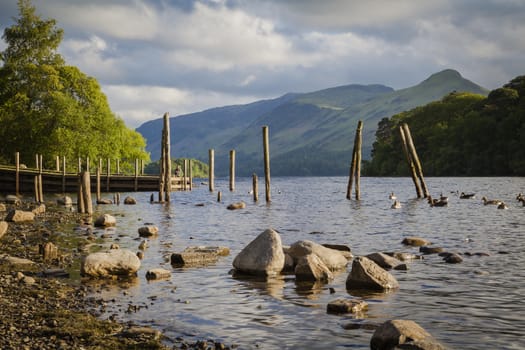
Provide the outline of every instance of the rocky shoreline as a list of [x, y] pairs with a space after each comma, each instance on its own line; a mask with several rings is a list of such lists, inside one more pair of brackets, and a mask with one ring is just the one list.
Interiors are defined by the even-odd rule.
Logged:
[[[72, 239], [73, 233], [59, 233], [60, 228], [69, 224], [73, 227], [86, 222], [88, 218], [51, 203], [47, 203], [47, 209], [33, 204], [7, 204], [0, 208], [0, 223], [4, 221], [10, 211], [16, 209], [29, 212], [38, 208], [34, 220], [27, 222], [8, 222], [7, 229], [0, 237], [0, 349], [163, 349], [223, 349], [227, 348], [224, 344], [211, 341], [188, 342], [181, 338], [173, 339], [166, 339], [160, 331], [119, 321], [112, 317], [104, 320], [101, 316], [107, 301], [90, 297], [90, 286], [79, 282], [79, 278], [70, 278], [67, 270], [76, 269], [80, 264], [81, 253], [90, 242], [91, 237], [83, 237]], [[50, 260], [42, 250], [43, 245], [50, 242], [57, 246], [58, 254]]]

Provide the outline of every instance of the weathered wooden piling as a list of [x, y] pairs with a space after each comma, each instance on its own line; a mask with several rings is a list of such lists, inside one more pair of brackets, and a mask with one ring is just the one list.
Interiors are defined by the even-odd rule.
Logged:
[[270, 164], [269, 141], [269, 133], [268, 126], [264, 126], [262, 127], [263, 137], [263, 142], [264, 162], [265, 182], [266, 202], [271, 202], [270, 185]]
[[166, 136], [165, 137], [165, 153], [164, 151], [166, 169], [165, 170], [165, 199], [169, 204], [170, 200], [172, 187], [171, 178], [171, 162], [170, 139], [170, 129], [169, 114], [167, 111], [164, 115], [164, 127]]
[[217, 196], [217, 202], [221, 202], [222, 198], [222, 194], [221, 191], [218, 191]]
[[229, 177], [230, 175], [229, 181], [229, 185], [230, 191], [234, 191], [235, 189], [235, 150], [230, 150], [229, 156], [230, 154], [230, 158]]
[[101, 178], [101, 170], [99, 166], [96, 171], [96, 199], [97, 203], [100, 202], [101, 198], [101, 182], [100, 184]]
[[422, 196], [421, 188], [418, 181], [416, 174], [415, 166], [412, 158], [410, 153], [408, 149], [408, 146], [406, 141], [406, 137], [403, 126], [400, 126], [399, 128], [402, 147], [409, 167], [410, 174], [416, 189], [416, 193], [418, 198], [421, 198]]
[[83, 198], [85, 213], [92, 215], [93, 212], [91, 194], [91, 185], [90, 174], [87, 170], [82, 172], [82, 180]]
[[256, 174], [254, 173], [252, 176], [252, 185], [253, 199], [256, 203], [258, 200], [258, 178]]
[[209, 191], [212, 192], [214, 191], [214, 149], [209, 149], [209, 172], [208, 177], [209, 187]]
[[415, 167], [416, 174], [418, 178], [425, 198], [429, 196], [429, 192], [424, 180], [422, 168], [420, 161], [418, 156], [412, 139], [410, 130], [407, 123], [403, 123], [403, 127], [407, 144], [408, 150], [409, 151]]
[[346, 197], [347, 199], [351, 199], [351, 194], [353, 185], [355, 179], [355, 199], [360, 201], [360, 178], [361, 156], [362, 134], [362, 129], [363, 123], [360, 119], [357, 126], [354, 141], [354, 146], [352, 155], [352, 159], [349, 174], [349, 178]]
[[107, 158], [107, 165], [106, 163], [107, 170], [106, 187], [106, 192], [110, 192], [110, 183], [111, 167], [111, 163], [110, 158]]
[[16, 166], [15, 175], [15, 194], [18, 196], [20, 193], [20, 156], [19, 152], [16, 152], [15, 155], [15, 162]]
[[63, 156], [62, 163], [63, 163], [62, 168], [62, 193], [65, 193], [66, 191], [66, 158], [67, 157]]
[[189, 190], [192, 191], [193, 189], [193, 180], [192, 182], [193, 177], [192, 164], [192, 160], [190, 159], [188, 160], [189, 166]]

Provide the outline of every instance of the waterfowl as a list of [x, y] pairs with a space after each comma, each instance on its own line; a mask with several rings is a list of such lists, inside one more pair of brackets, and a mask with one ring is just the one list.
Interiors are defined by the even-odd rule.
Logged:
[[391, 207], [393, 209], [399, 209], [401, 208], [401, 204], [398, 200], [394, 200], [394, 201]]
[[428, 202], [432, 207], [436, 206], [437, 207], [447, 206], [448, 204], [448, 198], [446, 197], [442, 197], [439, 199], [433, 199], [429, 194], [428, 198]]
[[475, 198], [475, 193], [467, 193], [461, 192], [460, 197], [460, 199], [471, 199]]
[[499, 205], [502, 201], [495, 199], [490, 199], [492, 200], [487, 199], [484, 195], [484, 197], [482, 197], [482, 202], [483, 200], [484, 205]]
[[443, 193], [440, 193], [440, 200], [443, 201], [448, 201], [448, 197], [443, 195]]
[[498, 203], [497, 209], [508, 209], [507, 205], [503, 202], [502, 201], [499, 205]]
[[520, 194], [519, 192], [516, 198], [518, 201], [521, 201], [525, 200], [525, 196], [520, 192]]
[[394, 200], [398, 199], [397, 198], [394, 193], [395, 192], [391, 192], [390, 196], [389, 194], [389, 199]]

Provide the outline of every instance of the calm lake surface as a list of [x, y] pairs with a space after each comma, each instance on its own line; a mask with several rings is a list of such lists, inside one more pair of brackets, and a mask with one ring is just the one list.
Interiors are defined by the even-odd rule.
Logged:
[[[426, 178], [431, 195], [437, 197], [441, 192], [449, 197], [449, 207], [430, 207], [425, 199], [417, 199], [411, 178], [361, 178], [361, 201], [346, 200], [347, 177], [272, 178], [272, 203], [266, 205], [263, 179], [260, 183], [259, 203], [254, 203], [250, 194], [251, 178], [236, 178], [236, 190], [230, 193], [227, 178], [215, 181], [215, 193], [210, 193], [207, 185], [198, 186], [191, 192], [173, 192], [170, 206], [149, 203], [150, 193], [131, 193], [140, 203], [134, 206], [116, 205], [94, 207], [98, 213], [109, 213], [117, 216], [117, 228], [105, 229], [113, 237], [106, 240], [108, 245], [115, 241], [122, 247], [138, 252], [138, 228], [149, 222], [159, 227], [159, 237], [150, 239], [137, 280], [125, 285], [96, 287], [95, 296], [108, 300], [107, 317], [115, 313], [118, 318], [157, 328], [173, 339], [180, 336], [190, 341], [212, 339], [244, 349], [367, 349], [375, 326], [389, 319], [413, 319], [441, 342], [453, 349], [525, 349], [525, 208], [515, 199], [518, 192], [525, 192], [525, 178]], [[420, 236], [451, 252], [486, 252], [491, 256], [465, 256], [461, 264], [446, 264], [435, 254], [409, 263], [409, 270], [391, 272], [399, 281], [400, 289], [387, 293], [352, 294], [344, 287], [351, 265], [328, 284], [298, 284], [292, 275], [266, 280], [236, 279], [231, 273], [233, 259], [246, 245], [268, 227], [280, 232], [284, 246], [300, 240], [349, 245], [355, 257], [381, 251], [400, 251], [418, 253], [417, 249], [401, 245], [404, 236]], [[231, 254], [212, 266], [196, 268], [172, 268], [168, 256], [188, 246], [229, 246]], [[327, 314], [326, 306], [332, 299], [362, 297], [369, 303], [369, 310], [360, 316]], [[149, 282], [145, 278], [146, 270], [159, 267], [169, 269], [173, 273], [169, 280]], [[494, 206], [482, 204], [481, 196], [504, 200], [510, 209], [500, 211]], [[225, 206], [242, 199], [247, 205], [245, 209], [230, 212]], [[392, 209], [388, 194], [393, 191], [402, 203], [402, 209]], [[476, 192], [476, 199], [460, 199], [456, 192]], [[222, 203], [216, 202], [218, 190], [222, 192]], [[104, 230], [94, 230], [98, 237]]]

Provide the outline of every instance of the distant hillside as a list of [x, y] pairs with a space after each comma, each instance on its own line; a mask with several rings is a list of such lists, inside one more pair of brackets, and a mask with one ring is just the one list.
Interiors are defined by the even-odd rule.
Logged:
[[[358, 120], [363, 120], [363, 159], [369, 159], [379, 120], [439, 99], [453, 91], [463, 91], [487, 95], [487, 90], [465, 79], [455, 70], [445, 70], [431, 76], [416, 86], [396, 91], [383, 85], [346, 85], [303, 94], [288, 94], [276, 99], [260, 101], [246, 105], [222, 107], [170, 119], [172, 140], [172, 156], [177, 157], [192, 157], [207, 162], [209, 148], [215, 149], [215, 166], [217, 176], [226, 176], [228, 172], [228, 154], [230, 149], [236, 149], [236, 168], [238, 176], [248, 176], [255, 172], [262, 175], [262, 125], [268, 125], [270, 132], [271, 171], [273, 176], [296, 175], [347, 175], [353, 144], [353, 140]], [[148, 141], [147, 149], [155, 160], [159, 157], [162, 120], [158, 119], [144, 124], [137, 129]]]
[[382, 120], [379, 125], [372, 159], [365, 165], [364, 174], [375, 176], [405, 176], [410, 173], [405, 158], [401, 150], [399, 127], [404, 123], [408, 124], [426, 175], [431, 176], [525, 176], [525, 75], [514, 79], [509, 83], [490, 92], [487, 97], [477, 94], [461, 92], [450, 93], [441, 99]]

